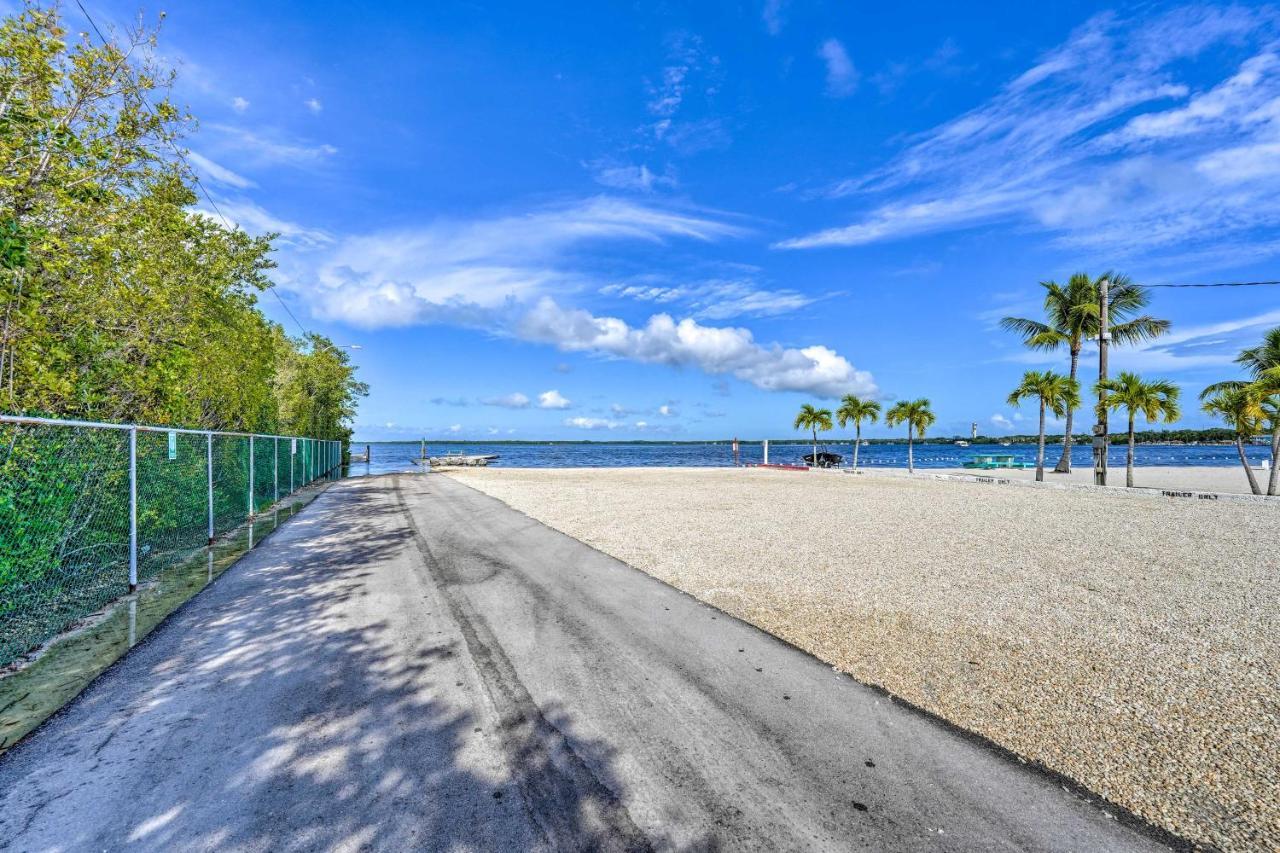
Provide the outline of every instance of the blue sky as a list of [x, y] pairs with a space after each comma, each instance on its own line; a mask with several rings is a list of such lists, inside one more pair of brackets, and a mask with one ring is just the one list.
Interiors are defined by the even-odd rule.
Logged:
[[[364, 8], [322, 1], [258, 3], [168, 3], [160, 51], [180, 69], [176, 93], [202, 121], [190, 155], [222, 212], [250, 230], [280, 232], [278, 290], [304, 325], [361, 348], [354, 357], [372, 390], [358, 414], [357, 438], [659, 438], [788, 437], [797, 406], [852, 393], [932, 399], [940, 434], [966, 433], [972, 420], [986, 433], [1031, 432], [1032, 416], [1002, 402], [1026, 368], [1066, 368], [1066, 355], [1029, 354], [993, 324], [1004, 313], [1039, 315], [1039, 280], [1117, 268], [1143, 283], [1280, 278], [1280, 13], [1266, 6], [1123, 4], [760, 2], [677, 4], [384, 3]], [[1183, 384], [1189, 425], [1209, 424], [1192, 403], [1202, 385], [1238, 374], [1230, 359], [1280, 320], [1280, 287], [1156, 291], [1152, 312], [1173, 320], [1173, 335], [1150, 346], [1115, 352], [1111, 365]], [[129, 20], [132, 3], [96, 2], [88, 6], [100, 22]], [[263, 309], [292, 327], [272, 297]]]

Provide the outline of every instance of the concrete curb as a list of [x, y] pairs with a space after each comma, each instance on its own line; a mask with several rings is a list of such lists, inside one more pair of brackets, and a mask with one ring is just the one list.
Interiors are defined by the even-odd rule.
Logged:
[[911, 472], [892, 470], [860, 469], [856, 472], [848, 469], [840, 469], [839, 473], [855, 476], [862, 476], [953, 481], [1065, 491], [1083, 491], [1109, 495], [1115, 497], [1140, 497], [1162, 499], [1184, 499], [1273, 505], [1280, 508], [1280, 496], [1272, 496], [1134, 487], [1110, 486], [1099, 486], [1091, 484], [1038, 482], [994, 475], [969, 475], [945, 473]]

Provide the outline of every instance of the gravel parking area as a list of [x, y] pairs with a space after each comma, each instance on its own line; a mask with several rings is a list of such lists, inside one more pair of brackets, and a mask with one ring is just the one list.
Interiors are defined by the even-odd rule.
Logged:
[[1280, 506], [1187, 501], [902, 478], [858, 478], [836, 473], [725, 469], [488, 469], [449, 473], [539, 520], [810, 651], [838, 668], [984, 736], [1191, 840], [1229, 850], [1276, 849], [1280, 826]]

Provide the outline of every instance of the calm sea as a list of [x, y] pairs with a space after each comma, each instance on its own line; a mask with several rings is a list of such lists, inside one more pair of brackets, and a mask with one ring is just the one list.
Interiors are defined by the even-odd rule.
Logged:
[[[564, 444], [503, 444], [471, 443], [427, 444], [428, 455], [440, 455], [445, 453], [496, 454], [500, 457], [490, 465], [508, 467], [646, 467], [667, 466], [686, 467], [731, 466], [734, 462], [730, 444], [622, 444], [586, 443]], [[1232, 466], [1240, 464], [1234, 446], [1139, 446], [1136, 461], [1139, 466]], [[976, 454], [1013, 454], [1018, 461], [1035, 462], [1035, 445], [975, 445], [968, 447], [928, 444], [915, 446], [915, 465], [926, 468], [958, 467]], [[371, 444], [371, 462], [351, 465], [350, 475], [359, 475], [415, 470], [412, 460], [420, 454], [419, 442]], [[869, 467], [906, 467], [906, 445], [870, 445], [859, 449], [859, 465]], [[810, 446], [770, 444], [770, 463], [800, 463]], [[762, 462], [762, 446], [760, 442], [740, 443], [741, 462]], [[1092, 466], [1091, 448], [1078, 446], [1073, 447], [1073, 465], [1084, 467]], [[851, 459], [851, 443], [820, 443], [819, 447], [844, 455], [846, 463]], [[1256, 462], [1269, 457], [1269, 449], [1261, 445], [1246, 447], [1250, 459]], [[1126, 458], [1124, 446], [1111, 447], [1110, 465], [1123, 467]], [[1046, 446], [1046, 466], [1055, 464], [1061, 452], [1060, 444]], [[352, 450], [362, 452], [364, 447], [356, 443]]]

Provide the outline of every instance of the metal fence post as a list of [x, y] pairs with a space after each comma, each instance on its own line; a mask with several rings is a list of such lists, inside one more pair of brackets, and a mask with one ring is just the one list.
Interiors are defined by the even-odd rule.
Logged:
[[278, 447], [279, 441], [277, 437], [273, 437], [272, 441], [273, 445], [273, 502], [278, 502], [279, 498], [278, 454]]
[[249, 468], [248, 491], [248, 515], [251, 519], [254, 513], [254, 438], [251, 434], [249, 437]]
[[131, 594], [137, 590], [137, 561], [138, 541], [137, 518], [137, 426], [131, 426], [129, 432], [129, 569], [128, 589]]
[[290, 486], [289, 491], [291, 495], [294, 490], [294, 470], [296, 450], [296, 439], [291, 438], [289, 465], [290, 469]]
[[212, 546], [215, 535], [214, 491], [213, 486], [213, 456], [212, 452], [213, 440], [213, 434], [210, 430], [207, 434], [207, 452], [206, 456], [207, 466], [207, 493], [208, 515], [208, 544]]

